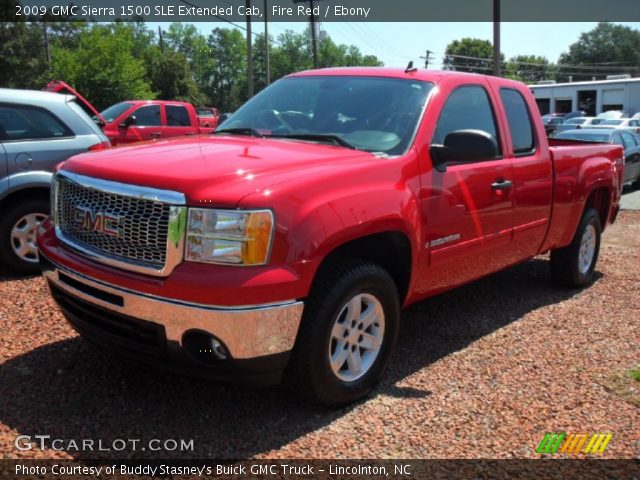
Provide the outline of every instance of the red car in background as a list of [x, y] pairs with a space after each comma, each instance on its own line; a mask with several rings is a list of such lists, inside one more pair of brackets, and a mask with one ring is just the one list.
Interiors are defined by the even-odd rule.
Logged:
[[185, 102], [161, 100], [129, 100], [118, 103], [100, 112], [89, 102], [71, 87], [62, 81], [52, 81], [43, 90], [74, 95], [80, 104], [100, 126], [113, 145], [123, 144], [187, 135], [207, 134], [213, 131], [214, 127], [201, 126], [193, 104]]
[[208, 127], [215, 129], [219, 122], [220, 113], [218, 109], [213, 107], [201, 107], [197, 109], [197, 114], [199, 122], [199, 127], [210, 128]]

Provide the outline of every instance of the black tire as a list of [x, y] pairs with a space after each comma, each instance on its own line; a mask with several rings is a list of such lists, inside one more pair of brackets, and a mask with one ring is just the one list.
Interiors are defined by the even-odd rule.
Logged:
[[640, 175], [632, 184], [632, 188], [637, 189], [635, 190], [640, 190]]
[[[570, 245], [560, 249], [551, 251], [550, 267], [552, 279], [558, 284], [570, 288], [579, 288], [590, 284], [594, 278], [595, 268], [598, 258], [601, 239], [601, 224], [598, 212], [592, 208], [588, 208], [584, 213], [579, 224], [575, 235]], [[580, 268], [580, 255], [583, 238], [590, 227], [593, 227], [592, 233], [595, 233], [595, 249], [590, 264], [588, 268]]]
[[18, 273], [31, 274], [40, 272], [37, 255], [24, 256], [33, 261], [28, 261], [20, 257], [14, 250], [12, 243], [11, 233], [17, 222], [25, 216], [31, 214], [40, 214], [44, 216], [49, 216], [49, 202], [40, 198], [32, 198], [11, 205], [7, 207], [7, 211], [0, 219], [0, 261], [12, 271]]
[[[331, 407], [336, 407], [348, 404], [365, 397], [378, 383], [388, 364], [397, 340], [400, 314], [400, 304], [396, 285], [386, 270], [376, 264], [353, 260], [341, 260], [324, 266], [319, 273], [306, 304], [298, 335], [285, 376], [285, 383], [298, 395], [308, 401]], [[384, 313], [384, 332], [377, 356], [363, 375], [351, 381], [343, 380], [332, 370], [329, 357], [331, 348], [337, 348], [332, 337], [332, 328], [349, 301], [361, 294], [377, 299]]]

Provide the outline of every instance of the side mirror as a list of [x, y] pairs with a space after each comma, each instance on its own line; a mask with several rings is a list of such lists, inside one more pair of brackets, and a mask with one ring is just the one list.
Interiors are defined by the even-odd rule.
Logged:
[[121, 128], [127, 128], [132, 125], [135, 125], [136, 123], [136, 119], [135, 115], [128, 116], [120, 125]]
[[444, 145], [435, 144], [430, 147], [430, 154], [435, 169], [440, 172], [445, 172], [449, 162], [464, 163], [495, 159], [498, 155], [498, 148], [496, 140], [484, 130], [468, 130], [460, 130], [449, 133], [445, 138]]

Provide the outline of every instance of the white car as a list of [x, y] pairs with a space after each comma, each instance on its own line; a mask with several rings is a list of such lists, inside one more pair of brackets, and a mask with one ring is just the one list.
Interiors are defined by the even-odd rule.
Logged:
[[623, 118], [619, 119], [612, 119], [606, 120], [596, 125], [592, 128], [606, 128], [623, 129], [632, 131], [636, 133], [640, 133], [640, 119], [628, 118]]
[[574, 117], [565, 121], [561, 124], [556, 126], [554, 134], [564, 131], [575, 129], [586, 128], [590, 128], [593, 126], [598, 125], [605, 121], [604, 119], [593, 117]]

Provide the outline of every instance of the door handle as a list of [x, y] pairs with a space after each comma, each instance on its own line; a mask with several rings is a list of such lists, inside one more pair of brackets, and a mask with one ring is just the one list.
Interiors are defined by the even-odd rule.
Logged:
[[504, 190], [511, 189], [513, 186], [512, 182], [509, 180], [500, 179], [490, 185], [493, 190]]
[[197, 135], [197, 132], [188, 132], [184, 135], [192, 136]]
[[162, 133], [160, 132], [152, 132], [149, 134], [153, 137], [158, 137], [162, 136]]

